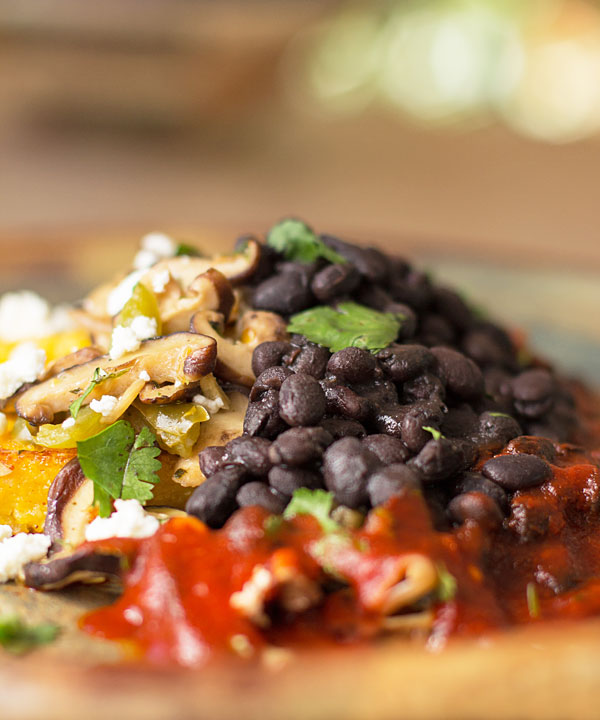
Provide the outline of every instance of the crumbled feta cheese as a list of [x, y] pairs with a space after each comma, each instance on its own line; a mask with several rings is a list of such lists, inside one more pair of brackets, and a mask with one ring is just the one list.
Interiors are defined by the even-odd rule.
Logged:
[[159, 294], [164, 292], [166, 286], [170, 280], [170, 273], [168, 267], [155, 273], [152, 278], [152, 288], [155, 293]]
[[125, 326], [117, 325], [113, 331], [111, 341], [110, 358], [114, 360], [118, 359], [125, 354], [129, 352], [133, 352], [139, 348], [142, 340], [156, 336], [157, 332], [157, 323], [155, 319], [144, 316], [137, 316], [129, 326]]
[[259, 625], [266, 621], [266, 616], [264, 612], [264, 606], [265, 600], [269, 592], [275, 585], [275, 579], [271, 571], [262, 565], [258, 565], [254, 567], [252, 575], [248, 581], [244, 584], [241, 590], [232, 594], [230, 598], [230, 606]]
[[44, 369], [46, 355], [45, 351], [40, 349], [32, 342], [21, 343], [21, 344], [14, 348], [7, 361], [0, 363], [0, 399], [10, 397], [25, 383], [35, 381]]
[[107, 300], [107, 313], [112, 316], [117, 315], [122, 309], [126, 303], [131, 297], [135, 286], [142, 278], [144, 274], [143, 270], [138, 270], [127, 275], [109, 294]]
[[160, 260], [171, 257], [175, 254], [177, 246], [173, 239], [164, 233], [156, 232], [151, 232], [144, 236], [141, 241], [141, 248], [134, 258], [134, 267], [137, 269], [146, 269], [150, 267]]
[[0, 525], [0, 542], [12, 536], [12, 529], [10, 525]]
[[9, 342], [15, 342], [36, 337], [43, 337], [72, 328], [72, 324], [67, 306], [52, 308], [45, 299], [33, 292], [27, 290], [18, 292], [10, 292], [0, 296], [0, 339]]
[[214, 399], [208, 398], [201, 394], [198, 394], [193, 397], [193, 403], [200, 405], [206, 409], [210, 416], [216, 414], [219, 410], [223, 408], [225, 404], [222, 397], [218, 396]]
[[0, 543], [0, 582], [4, 583], [16, 578], [27, 563], [40, 560], [46, 555], [52, 540], [46, 535], [35, 533], [19, 533], [13, 536], [5, 538]]
[[68, 418], [62, 422], [62, 428], [65, 429], [69, 429], [75, 425], [75, 419], [72, 417]]
[[139, 373], [139, 379], [146, 381], [144, 382], [148, 382], [151, 380], [150, 376], [147, 371], [144, 370]]
[[110, 395], [104, 395], [98, 400], [95, 399], [91, 401], [89, 406], [91, 410], [105, 417], [109, 416], [115, 408], [118, 402], [118, 398]]
[[96, 517], [85, 529], [85, 537], [87, 541], [101, 540], [113, 537], [121, 537], [142, 538], [151, 536], [157, 531], [160, 525], [159, 520], [145, 512], [139, 501], [134, 499], [126, 500], [117, 499], [114, 504], [116, 510], [107, 518]]
[[6, 432], [8, 424], [8, 420], [6, 415], [4, 413], [0, 412], [0, 435], [4, 434]]

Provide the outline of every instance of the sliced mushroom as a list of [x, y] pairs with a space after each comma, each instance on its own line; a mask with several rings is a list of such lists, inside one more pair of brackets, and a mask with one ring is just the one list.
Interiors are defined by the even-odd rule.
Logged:
[[51, 423], [57, 413], [68, 411], [70, 404], [90, 385], [95, 369], [99, 368], [108, 373], [117, 373], [122, 370], [129, 370], [123, 374], [97, 385], [88, 397], [88, 402], [106, 393], [121, 397], [133, 384], [138, 382], [140, 373], [145, 372], [156, 385], [181, 383], [186, 384], [196, 382], [215, 368], [217, 347], [215, 338], [193, 333], [176, 333], [171, 335], [142, 342], [139, 349], [115, 361], [105, 356], [68, 369], [45, 381], [34, 385], [21, 394], [15, 404], [17, 414], [33, 424]]
[[59, 589], [76, 582], [89, 583], [103, 582], [110, 578], [119, 578], [124, 570], [123, 555], [100, 550], [89, 545], [74, 551], [56, 553], [48, 561], [29, 563], [24, 567], [24, 582], [29, 587], [40, 590], [52, 590]]
[[53, 542], [53, 548], [60, 547], [58, 541], [65, 542], [73, 546], [81, 544], [85, 539], [85, 527], [91, 520], [89, 511], [93, 501], [93, 483], [85, 477], [79, 463], [78, 459], [74, 458], [65, 465], [55, 478], [49, 488], [46, 519], [44, 526], [44, 533], [50, 537]]
[[54, 376], [72, 367], [84, 364], [97, 358], [103, 354], [99, 348], [92, 346], [88, 346], [80, 349], [70, 354], [58, 359], [49, 365], [44, 375], [44, 379]]
[[150, 382], [145, 384], [139, 395], [139, 400], [145, 404], [169, 404], [178, 401], [185, 400], [191, 393], [198, 392], [199, 384], [195, 383], [190, 385], [170, 384], [159, 386], [155, 383]]
[[235, 303], [235, 297], [231, 284], [225, 275], [216, 268], [212, 267], [204, 273], [198, 276], [193, 280], [188, 289], [189, 293], [204, 298], [205, 302], [205, 309], [212, 309], [222, 314], [225, 319], [225, 323], [229, 321], [230, 315]]
[[240, 318], [237, 324], [236, 332], [241, 341], [253, 350], [256, 346], [264, 342], [271, 341], [280, 341], [288, 339], [287, 324], [281, 316], [275, 313], [265, 311], [247, 310]]

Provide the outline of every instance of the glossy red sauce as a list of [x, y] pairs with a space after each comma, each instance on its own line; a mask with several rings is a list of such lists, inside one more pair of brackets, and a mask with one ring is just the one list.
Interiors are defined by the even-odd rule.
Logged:
[[[403, 613], [429, 609], [434, 615], [428, 634], [438, 645], [451, 635], [474, 635], [497, 628], [560, 618], [582, 618], [600, 613], [600, 472], [597, 452], [563, 444], [553, 465], [553, 477], [543, 486], [514, 494], [508, 519], [502, 529], [489, 533], [472, 521], [448, 532], [434, 531], [424, 499], [418, 494], [394, 500], [370, 513], [362, 529], [344, 532], [342, 538], [324, 534], [315, 518], [301, 515], [274, 528], [266, 512], [254, 507], [239, 511], [223, 530], [211, 531], [193, 517], [169, 520], [153, 537], [142, 541], [102, 541], [91, 545], [123, 553], [131, 566], [124, 578], [124, 593], [114, 605], [90, 613], [82, 620], [82, 627], [93, 635], [131, 642], [150, 663], [201, 666], [211, 657], [228, 656], [257, 657], [261, 648], [271, 644], [289, 646], [362, 641], [386, 631], [385, 597], [391, 586], [403, 577], [403, 558], [408, 554], [421, 554], [449, 572], [456, 580], [456, 594], [442, 601], [434, 588], [416, 607], [404, 608]], [[231, 600], [250, 580], [257, 567], [267, 569], [272, 582], [257, 605], [264, 611], [260, 618], [246, 616]], [[320, 591], [308, 608], [292, 611], [283, 600], [294, 581]]]

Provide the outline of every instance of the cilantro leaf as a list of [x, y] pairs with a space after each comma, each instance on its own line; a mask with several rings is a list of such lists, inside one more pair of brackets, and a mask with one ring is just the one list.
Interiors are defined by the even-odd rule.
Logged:
[[326, 245], [306, 223], [296, 219], [288, 218], [281, 221], [271, 228], [267, 236], [267, 244], [281, 254], [288, 260], [303, 263], [310, 263], [321, 257], [334, 264], [347, 263], [346, 259]]
[[340, 525], [331, 518], [330, 514], [333, 504], [333, 494], [320, 489], [312, 490], [305, 488], [299, 488], [294, 493], [292, 499], [286, 508], [283, 515], [285, 519], [291, 519], [297, 515], [311, 515], [318, 521], [322, 529], [326, 533], [339, 532], [341, 529]]
[[152, 497], [151, 484], [158, 482], [157, 470], [162, 466], [156, 458], [160, 451], [154, 444], [156, 438], [148, 428], [144, 428], [137, 437], [131, 424], [123, 420], [119, 420], [93, 437], [77, 443], [78, 458], [84, 475], [94, 483], [94, 501], [99, 507], [99, 514], [103, 517], [110, 515], [112, 508], [112, 500], [120, 498], [128, 499], [135, 498], [142, 502]]
[[96, 368], [91, 381], [80, 397], [75, 400], [69, 407], [71, 418], [76, 419], [77, 416], [85, 399], [87, 398], [97, 385], [107, 380], [119, 377], [130, 370], [127, 368], [112, 373], [108, 373], [100, 368]]
[[202, 255], [199, 249], [192, 245], [185, 243], [179, 243], [175, 250], [174, 256], [178, 257], [180, 256], [201, 257]]
[[36, 625], [27, 625], [16, 616], [10, 615], [0, 618], [0, 645], [6, 650], [15, 654], [23, 654], [33, 649], [38, 646], [52, 642], [57, 636], [59, 632], [59, 627], [51, 623], [44, 623]]
[[488, 416], [489, 415], [493, 417], [505, 417], [511, 419], [512, 419], [512, 416], [506, 413], [502, 412], [488, 412]]
[[352, 346], [376, 352], [386, 347], [397, 338], [404, 316], [399, 313], [386, 313], [377, 311], [353, 302], [338, 303], [337, 309], [326, 306], [315, 307], [292, 316], [287, 329], [291, 333], [298, 333], [304, 335], [311, 341], [327, 347], [333, 352]]
[[448, 602], [455, 597], [457, 588], [457, 583], [456, 579], [447, 569], [444, 563], [441, 562], [437, 564], [438, 580], [437, 593], [438, 599], [442, 602]]
[[423, 430], [428, 432], [432, 435], [434, 440], [438, 440], [446, 437], [441, 433], [441, 431], [431, 426], [422, 426]]

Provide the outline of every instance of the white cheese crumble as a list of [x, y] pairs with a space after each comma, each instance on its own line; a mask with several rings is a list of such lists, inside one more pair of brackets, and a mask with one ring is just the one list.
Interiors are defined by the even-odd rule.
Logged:
[[4, 434], [6, 432], [8, 424], [8, 420], [6, 415], [4, 413], [0, 412], [0, 435]]
[[117, 360], [125, 354], [129, 352], [133, 352], [140, 347], [141, 341], [156, 336], [157, 332], [157, 321], [153, 318], [142, 316], [136, 316], [129, 326], [116, 325], [112, 333], [111, 344], [109, 355], [112, 360]]
[[118, 398], [110, 395], [104, 395], [98, 400], [95, 399], [91, 401], [89, 406], [91, 410], [105, 417], [109, 416], [115, 408], [118, 402]]
[[112, 316], [117, 315], [123, 308], [126, 303], [131, 297], [135, 286], [142, 278], [144, 274], [144, 270], [138, 270], [127, 275], [109, 294], [107, 300], [107, 313]]
[[174, 240], [166, 234], [158, 232], [150, 232], [141, 239], [141, 248], [134, 258], [134, 268], [139, 269], [146, 269], [150, 267], [160, 260], [174, 256], [177, 246]]
[[117, 499], [114, 504], [116, 510], [107, 518], [96, 517], [85, 529], [85, 540], [90, 541], [99, 540], [115, 537], [144, 538], [153, 535], [158, 529], [160, 525], [159, 520], [145, 512], [139, 501], [134, 499], [126, 500]]
[[168, 268], [158, 271], [153, 275], [152, 280], [152, 288], [155, 293], [159, 294], [164, 292], [166, 286], [170, 280], [170, 272]]
[[219, 410], [223, 408], [225, 404], [222, 397], [218, 396], [214, 399], [208, 398], [201, 394], [198, 394], [193, 397], [193, 403], [200, 405], [206, 409], [210, 416], [211, 416], [219, 412]]
[[10, 397], [25, 383], [35, 381], [44, 369], [46, 354], [44, 350], [40, 349], [32, 342], [27, 342], [16, 346], [11, 353], [7, 361], [0, 363], [0, 399]]
[[75, 419], [72, 417], [70, 417], [65, 420], [61, 424], [63, 429], [69, 429], [75, 425]]
[[0, 542], [0, 582], [4, 583], [16, 578], [27, 563], [40, 560], [46, 555], [52, 540], [46, 535], [35, 533], [19, 533], [11, 537], [7, 537]]
[[151, 380], [150, 376], [148, 372], [144, 370], [142, 370], [139, 374], [139, 379], [146, 381], [144, 382], [148, 382]]
[[259, 625], [263, 625], [267, 620], [264, 610], [264, 603], [268, 594], [275, 585], [275, 579], [271, 571], [262, 565], [258, 565], [254, 567], [252, 575], [248, 581], [244, 584], [241, 590], [232, 594], [230, 598], [230, 606]]
[[0, 525], [0, 542], [12, 536], [12, 530], [11, 526], [7, 525]]
[[0, 297], [0, 339], [9, 342], [15, 342], [36, 337], [43, 337], [72, 328], [72, 323], [69, 316], [69, 309], [65, 306], [51, 307], [48, 302], [36, 293], [26, 290], [6, 293]]

